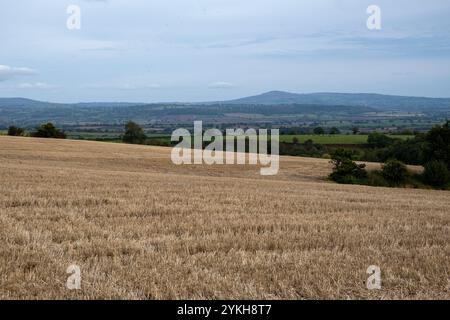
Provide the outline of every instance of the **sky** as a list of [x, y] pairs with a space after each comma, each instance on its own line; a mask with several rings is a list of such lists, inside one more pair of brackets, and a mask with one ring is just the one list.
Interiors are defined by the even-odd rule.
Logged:
[[[369, 0], [145, 0], [1, 0], [0, 5], [0, 97], [22, 97], [55, 102], [118, 101], [140, 102], [213, 101], [237, 98], [277, 90], [300, 93], [323, 92], [357, 92], [450, 98], [450, 0]], [[366, 23], [369, 16], [366, 9], [371, 5], [377, 5], [381, 11], [381, 30], [369, 30]], [[80, 29], [69, 29], [66, 22], [72, 16], [66, 10], [71, 4], [80, 7]]]

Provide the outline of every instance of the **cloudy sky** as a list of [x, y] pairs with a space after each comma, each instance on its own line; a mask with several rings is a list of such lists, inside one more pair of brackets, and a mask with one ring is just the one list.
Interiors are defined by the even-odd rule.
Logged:
[[[450, 98], [450, 0], [423, 1], [417, 0], [187, 0], [1, 0], [0, 7], [0, 97], [24, 97], [58, 102], [93, 101], [202, 101], [234, 98], [256, 94], [271, 90], [283, 90], [300, 93], [317, 92], [364, 92]], [[366, 10], [371, 3], [381, 7], [381, 30], [369, 30], [366, 25], [367, 15]], [[78, 5], [81, 10], [81, 30], [69, 30], [66, 25], [68, 5]]]

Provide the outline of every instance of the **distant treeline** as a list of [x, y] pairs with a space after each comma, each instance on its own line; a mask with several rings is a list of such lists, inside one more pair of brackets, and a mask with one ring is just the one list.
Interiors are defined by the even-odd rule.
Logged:
[[54, 123], [63, 124], [92, 123], [118, 124], [133, 119], [139, 119], [140, 123], [170, 119], [174, 120], [183, 117], [221, 118], [222, 120], [235, 117], [232, 115], [249, 114], [263, 118], [267, 117], [290, 116], [341, 116], [352, 117], [377, 110], [363, 106], [295, 104], [279, 105], [271, 105], [207, 104], [202, 105], [186, 104], [160, 104], [138, 105], [133, 106], [120, 104], [109, 106], [90, 104], [61, 105], [41, 103], [33, 106], [21, 105], [12, 107], [0, 106], [0, 112], [3, 116], [0, 120], [0, 126], [5, 126], [9, 123], [15, 123], [21, 126], [32, 126], [38, 123], [46, 122], [50, 118]]
[[32, 137], [47, 138], [66, 139], [67, 135], [64, 131], [57, 128], [50, 122], [41, 125], [34, 130], [30, 132], [26, 132], [25, 129], [19, 127], [13, 126], [9, 126], [7, 134], [10, 136], [27, 136]]

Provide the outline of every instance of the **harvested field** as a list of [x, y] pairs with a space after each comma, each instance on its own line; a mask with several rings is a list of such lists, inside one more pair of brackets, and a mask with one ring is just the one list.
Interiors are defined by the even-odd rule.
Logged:
[[[222, 166], [192, 165], [175, 166], [170, 160], [170, 148], [153, 147], [82, 141], [40, 139], [0, 136], [0, 299], [112, 298], [129, 299], [380, 299], [450, 299], [450, 191], [380, 188], [334, 184], [324, 180], [331, 168], [328, 160], [304, 158], [282, 157], [278, 176], [260, 176], [258, 167], [247, 165]], [[66, 269], [71, 263], [81, 266], [82, 290], [68, 290]], [[380, 266], [382, 273], [382, 290], [366, 289], [367, 269], [371, 265]]]

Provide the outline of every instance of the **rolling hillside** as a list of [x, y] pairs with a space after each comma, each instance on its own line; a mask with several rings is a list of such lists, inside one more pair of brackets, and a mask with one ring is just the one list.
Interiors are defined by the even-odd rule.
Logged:
[[[381, 299], [448, 299], [448, 254], [450, 239], [449, 191], [377, 188], [333, 184], [322, 179], [331, 171], [328, 160], [282, 157], [280, 175], [263, 178], [255, 166], [175, 166], [170, 161], [170, 148], [165, 148], [81, 141], [22, 138], [0, 136], [0, 299], [106, 298], [131, 299], [341, 299], [358, 298]], [[66, 290], [66, 268], [73, 263], [79, 265], [82, 273], [81, 291]], [[382, 271], [382, 290], [370, 291], [366, 289], [367, 269], [371, 265], [379, 265]]]

